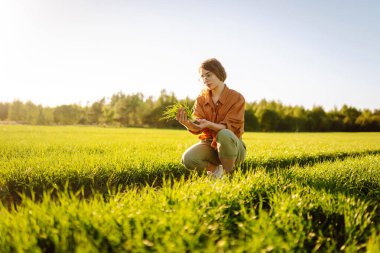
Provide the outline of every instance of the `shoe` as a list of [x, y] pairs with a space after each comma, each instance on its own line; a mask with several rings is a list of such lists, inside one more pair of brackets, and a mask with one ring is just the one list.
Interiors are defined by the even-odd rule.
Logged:
[[215, 171], [213, 172], [208, 171], [207, 174], [210, 178], [214, 180], [221, 179], [223, 177], [224, 171], [222, 165], [219, 165]]

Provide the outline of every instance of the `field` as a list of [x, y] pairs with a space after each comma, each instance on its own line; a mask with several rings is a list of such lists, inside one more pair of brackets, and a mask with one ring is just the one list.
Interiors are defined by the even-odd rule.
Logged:
[[211, 181], [205, 175], [189, 172], [180, 163], [181, 154], [198, 139], [184, 130], [175, 130], [75, 127], [0, 126], [0, 252], [286, 252], [380, 252], [380, 133], [245, 133], [243, 137], [248, 149], [246, 160], [233, 176], [219, 181]]

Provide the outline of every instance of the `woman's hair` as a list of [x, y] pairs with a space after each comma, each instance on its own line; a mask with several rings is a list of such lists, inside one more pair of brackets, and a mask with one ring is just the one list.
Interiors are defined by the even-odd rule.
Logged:
[[[226, 80], [227, 76], [226, 72], [224, 68], [220, 62], [216, 59], [214, 58], [210, 58], [201, 63], [200, 67], [199, 68], [199, 72], [202, 68], [204, 69], [211, 72], [217, 76], [217, 78], [223, 82]], [[207, 96], [207, 94], [209, 94], [207, 87], [204, 87], [201, 91], [201, 95], [203, 96]]]
[[206, 70], [211, 72], [217, 76], [219, 80], [220, 80], [223, 82], [226, 80], [227, 76], [226, 72], [224, 68], [220, 62], [216, 59], [214, 58], [210, 58], [201, 63], [199, 70], [202, 68]]

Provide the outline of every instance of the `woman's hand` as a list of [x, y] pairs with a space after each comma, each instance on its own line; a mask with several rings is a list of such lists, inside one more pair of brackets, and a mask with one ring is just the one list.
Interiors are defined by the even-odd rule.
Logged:
[[189, 123], [189, 120], [188, 119], [184, 108], [179, 108], [181, 109], [178, 109], [176, 116], [176, 120], [180, 123], [185, 126]]
[[211, 122], [205, 119], [198, 119], [197, 122], [199, 123], [196, 125], [202, 129], [206, 128], [210, 128], [210, 126]]
[[203, 129], [196, 124], [195, 124], [188, 119], [184, 108], [179, 108], [176, 115], [176, 120], [181, 124], [187, 128], [189, 130], [194, 131], [192, 132], [197, 132]]
[[224, 129], [226, 129], [226, 125], [222, 124], [218, 124], [207, 120], [205, 119], [198, 119], [197, 122], [199, 123], [196, 125], [202, 129], [207, 128], [217, 132], [218, 131]]

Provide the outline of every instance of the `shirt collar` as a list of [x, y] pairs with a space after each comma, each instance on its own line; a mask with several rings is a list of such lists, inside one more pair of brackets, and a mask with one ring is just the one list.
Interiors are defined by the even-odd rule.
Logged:
[[[227, 102], [229, 90], [230, 90], [226, 84], [224, 84], [224, 88], [220, 97], [218, 101], [222, 104], [225, 104]], [[206, 103], [204, 104], [213, 104], [212, 97], [210, 93], [212, 92], [210, 90], [206, 98]]]
[[221, 104], [225, 104], [227, 101], [228, 97], [229, 89], [225, 83], [225, 86], [219, 99], [219, 101]]

